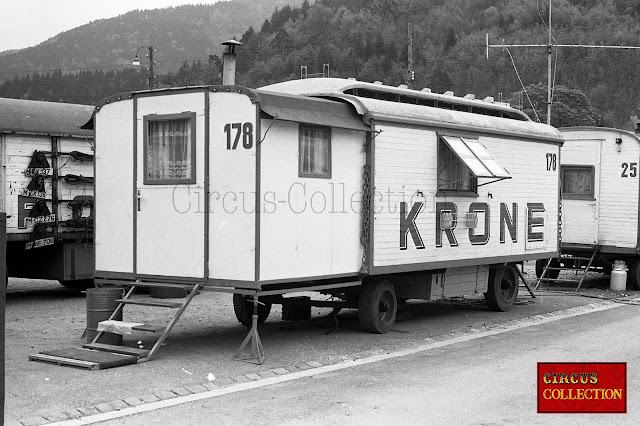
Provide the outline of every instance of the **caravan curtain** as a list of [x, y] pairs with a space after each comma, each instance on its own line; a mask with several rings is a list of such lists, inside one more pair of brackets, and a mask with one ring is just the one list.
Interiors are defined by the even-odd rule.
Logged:
[[158, 120], [148, 121], [146, 177], [151, 180], [190, 180], [192, 176], [192, 128], [189, 117], [184, 119]]
[[301, 126], [300, 143], [299, 156], [300, 154], [300, 176], [317, 177], [330, 177], [331, 173], [330, 162], [330, 130], [325, 128], [305, 126]]

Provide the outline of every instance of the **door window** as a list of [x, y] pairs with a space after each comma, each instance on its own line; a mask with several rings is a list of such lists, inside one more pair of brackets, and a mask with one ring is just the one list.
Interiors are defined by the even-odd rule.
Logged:
[[562, 197], [566, 199], [579, 199], [594, 200], [594, 177], [595, 171], [594, 167], [588, 166], [561, 166], [562, 184]]

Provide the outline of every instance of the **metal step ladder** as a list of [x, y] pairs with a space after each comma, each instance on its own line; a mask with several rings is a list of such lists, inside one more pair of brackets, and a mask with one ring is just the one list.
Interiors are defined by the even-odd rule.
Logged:
[[[591, 268], [594, 259], [598, 251], [597, 246], [589, 256], [576, 256], [564, 254], [561, 252], [559, 258], [549, 258], [540, 277], [538, 278], [534, 288], [537, 290], [541, 283], [546, 282], [548, 286], [552, 282], [577, 282], [576, 292], [579, 290], [587, 274]], [[548, 273], [550, 276], [550, 271], [558, 271], [558, 274], [563, 271], [576, 271], [576, 277], [572, 279], [562, 278], [551, 278], [547, 277]], [[582, 267], [581, 265], [583, 262], [587, 262], [586, 266]]]
[[[190, 284], [179, 284], [155, 283], [151, 285], [141, 285], [137, 284], [131, 285], [122, 299], [117, 299], [118, 305], [107, 321], [117, 326], [119, 323], [124, 330], [131, 324], [124, 321], [120, 321], [114, 320], [122, 310], [125, 305], [131, 305], [146, 306], [175, 309], [177, 310], [167, 324], [148, 324], [137, 323], [130, 327], [131, 331], [155, 333], [162, 332], [150, 350], [136, 347], [132, 347], [99, 343], [98, 341], [103, 334], [107, 332], [121, 334], [116, 330], [111, 329], [103, 331], [98, 331], [92, 341], [82, 345], [83, 348], [93, 350], [132, 356], [137, 358], [137, 362], [142, 362], [151, 360], [158, 350], [172, 329], [200, 289], [202, 283]], [[135, 293], [137, 288], [143, 287], [183, 289], [188, 293], [182, 302], [147, 299], [131, 299]]]

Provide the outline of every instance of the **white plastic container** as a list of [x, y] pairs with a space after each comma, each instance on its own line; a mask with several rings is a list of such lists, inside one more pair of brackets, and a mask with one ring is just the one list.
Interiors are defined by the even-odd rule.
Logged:
[[610, 281], [610, 289], [616, 291], [622, 291], [626, 290], [627, 270], [625, 262], [620, 260], [616, 260], [613, 265]]

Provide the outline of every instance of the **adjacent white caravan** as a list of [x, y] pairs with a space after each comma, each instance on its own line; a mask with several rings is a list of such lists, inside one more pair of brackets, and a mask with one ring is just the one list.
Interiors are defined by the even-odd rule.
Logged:
[[562, 139], [556, 128], [533, 122], [521, 112], [488, 99], [465, 98], [344, 79], [324, 78], [286, 82], [254, 90], [238, 86], [208, 86], [136, 92], [111, 98], [96, 108], [96, 276], [101, 284], [161, 286], [173, 283], [198, 284], [200, 289], [233, 293], [238, 319], [248, 325], [252, 323], [253, 297], [260, 297], [259, 320], [263, 322], [272, 303], [287, 303], [283, 294], [313, 290], [336, 296], [336, 306], [357, 307], [363, 329], [383, 333], [393, 326], [398, 303], [413, 298], [430, 300], [473, 293], [485, 293], [490, 308], [504, 311], [512, 308], [518, 292], [518, 262], [554, 257], [558, 254], [559, 157]]
[[[592, 258], [589, 267], [609, 271], [616, 260], [625, 261], [629, 267], [627, 280], [635, 289], [640, 289], [640, 230], [638, 222], [640, 191], [640, 139], [637, 134], [624, 130], [596, 127], [575, 127], [559, 129], [565, 141], [560, 161], [561, 197], [561, 256], [554, 267], [584, 269]], [[557, 277], [559, 268], [548, 273], [551, 278]], [[538, 276], [542, 265], [538, 262]]]
[[3, 167], [0, 171], [0, 211], [7, 212], [7, 261], [8, 275], [18, 277], [54, 279], [69, 287], [93, 287], [93, 130], [80, 128], [92, 118], [94, 106], [0, 98], [0, 157]]

